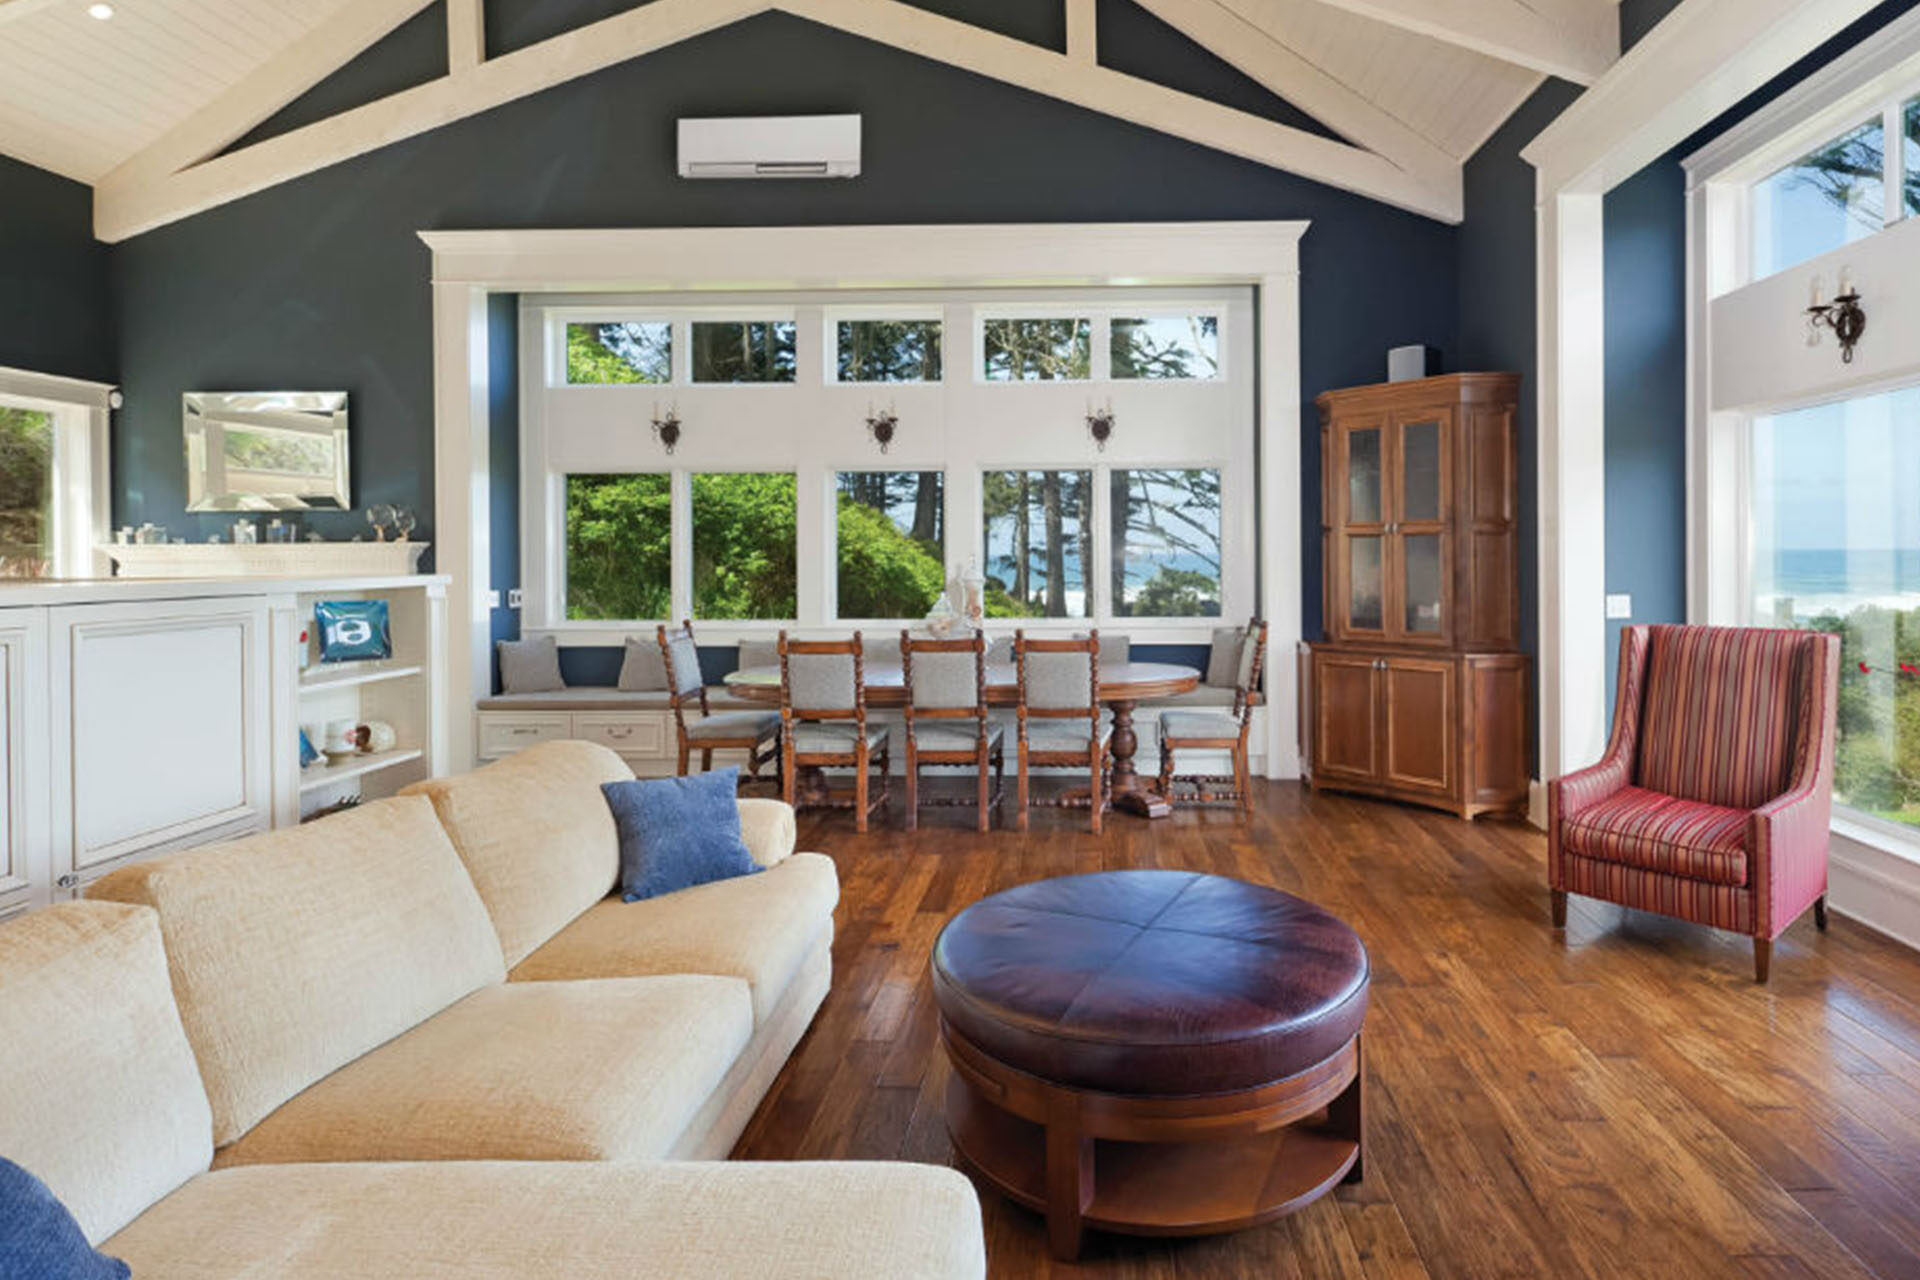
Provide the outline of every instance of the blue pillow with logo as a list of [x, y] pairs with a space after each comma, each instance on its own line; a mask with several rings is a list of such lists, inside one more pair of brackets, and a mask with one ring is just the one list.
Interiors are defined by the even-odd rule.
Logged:
[[626, 781], [601, 784], [618, 829], [621, 854], [621, 881], [624, 901], [632, 902], [761, 870], [743, 841], [737, 801], [738, 767], [683, 777]]
[[319, 602], [315, 604], [315, 619], [320, 638], [320, 655], [322, 663], [333, 663], [388, 659], [392, 654], [388, 603], [383, 600]]
[[0, 1157], [0, 1280], [127, 1280], [131, 1272], [126, 1263], [93, 1250], [73, 1215], [38, 1178], [13, 1162]]

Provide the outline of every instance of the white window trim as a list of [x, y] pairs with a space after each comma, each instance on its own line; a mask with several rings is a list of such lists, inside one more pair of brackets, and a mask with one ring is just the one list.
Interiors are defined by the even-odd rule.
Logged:
[[[1759, 417], [1920, 383], [1920, 358], [1909, 337], [1916, 321], [1905, 310], [1876, 307], [1876, 293], [1901, 295], [1920, 282], [1920, 269], [1889, 278], [1913, 259], [1920, 219], [1906, 214], [1900, 181], [1886, 183], [1885, 227], [1876, 233], [1764, 277], [1755, 274], [1752, 251], [1752, 192], [1754, 184], [1877, 114], [1882, 117], [1890, 173], [1904, 169], [1903, 104], [1920, 94], [1920, 10], [1901, 18], [1683, 160], [1687, 181], [1688, 365], [1688, 612], [1692, 621], [1723, 625], [1752, 623], [1752, 423]], [[1878, 267], [1857, 274], [1875, 343], [1863, 343], [1852, 365], [1840, 362], [1830, 334], [1814, 350], [1826, 359], [1812, 372], [1796, 368], [1789, 347], [1803, 342], [1804, 324], [1796, 315], [1817, 275], [1831, 294], [1840, 270], [1858, 261]], [[1873, 856], [1920, 864], [1920, 833], [1844, 808], [1835, 814], [1836, 858]], [[1743, 336], [1756, 321], [1770, 327], [1775, 344], [1716, 341], [1717, 326], [1738, 326]], [[1751, 361], [1772, 371], [1766, 379], [1732, 366]]]
[[58, 578], [90, 578], [110, 574], [105, 554], [110, 516], [110, 410], [118, 394], [112, 385], [0, 367], [0, 401], [53, 414], [52, 576]]
[[[1298, 247], [1305, 221], [1237, 222], [482, 231], [419, 233], [431, 251], [435, 321], [436, 563], [449, 577], [449, 613], [465, 643], [451, 646], [445, 672], [456, 697], [485, 697], [490, 669], [489, 573], [488, 296], [496, 291], [523, 294], [578, 289], [582, 281], [616, 281], [623, 290], [731, 291], [742, 287], [835, 290], [854, 280], [873, 288], [946, 290], [1029, 284], [1063, 289], [1104, 287], [1118, 281], [1162, 287], [1253, 285], [1259, 392], [1256, 409], [1257, 463], [1242, 480], [1258, 499], [1233, 518], [1251, 535], [1258, 510], [1258, 595], [1274, 654], [1290, 653], [1301, 640], [1300, 316]], [[1277, 680], [1268, 692], [1266, 756], [1270, 777], [1298, 777], [1296, 691], [1291, 680]], [[465, 716], [452, 727], [448, 754], [455, 767], [474, 759], [476, 720]]]

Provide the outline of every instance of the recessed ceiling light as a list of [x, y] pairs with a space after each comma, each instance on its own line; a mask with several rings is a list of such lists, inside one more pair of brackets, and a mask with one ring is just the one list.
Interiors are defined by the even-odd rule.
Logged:
[[115, 10], [111, 4], [103, 3], [93, 3], [88, 7], [87, 12], [89, 16], [97, 20], [108, 20], [114, 16]]

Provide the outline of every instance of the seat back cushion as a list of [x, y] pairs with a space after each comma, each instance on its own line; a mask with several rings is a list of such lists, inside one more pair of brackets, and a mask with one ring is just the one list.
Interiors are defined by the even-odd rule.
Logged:
[[225, 1146], [314, 1082], [505, 974], [499, 943], [469, 877], [424, 797], [375, 801], [318, 821], [229, 843], [193, 849], [121, 869], [93, 884], [88, 896], [157, 908], [176, 1000], [211, 1103], [215, 1146]]
[[1638, 786], [1661, 794], [1737, 809], [1755, 809], [1788, 789], [1800, 730], [1795, 713], [1817, 639], [1809, 633], [1757, 628], [1658, 626], [1651, 628], [1641, 720]]
[[632, 780], [632, 771], [611, 749], [581, 741], [555, 741], [530, 748], [471, 773], [415, 784], [402, 793], [428, 797], [490, 914], [509, 969], [613, 890], [621, 871], [618, 832], [601, 788], [604, 783]]
[[152, 911], [118, 904], [68, 902], [26, 915], [0, 928], [0, 1122], [0, 1151], [38, 1177], [71, 1212], [90, 1243], [102, 1241], [211, 1163], [213, 1149], [208, 1101], [173, 998], [158, 920]]

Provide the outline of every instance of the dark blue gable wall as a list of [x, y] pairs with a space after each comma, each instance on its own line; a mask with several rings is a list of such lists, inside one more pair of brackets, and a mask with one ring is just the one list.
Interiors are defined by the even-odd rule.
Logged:
[[107, 249], [93, 239], [91, 192], [85, 185], [0, 155], [0, 366], [106, 382], [115, 380], [116, 364], [111, 316]]
[[[1453, 227], [798, 20], [769, 14], [318, 172], [125, 242], [115, 251], [126, 404], [116, 435], [115, 521], [155, 521], [200, 539], [220, 522], [182, 512], [178, 396], [187, 389], [286, 386], [348, 390], [353, 400], [356, 504], [387, 500], [415, 508], [431, 534], [431, 327], [427, 252], [414, 233], [432, 228], [774, 225], [944, 222], [1311, 219], [1302, 254], [1304, 423], [1318, 391], [1379, 379], [1388, 346], [1421, 341], [1453, 350], [1457, 319]], [[846, 183], [689, 183], [673, 176], [673, 120], [682, 115], [824, 112], [859, 111], [865, 120], [865, 176]], [[1319, 628], [1317, 432], [1303, 432], [1303, 591], [1309, 636]], [[316, 521], [333, 537], [354, 529], [345, 516]], [[1181, 56], [1183, 82], [1197, 88], [1199, 71]], [[1238, 77], [1221, 65], [1222, 89]]]

